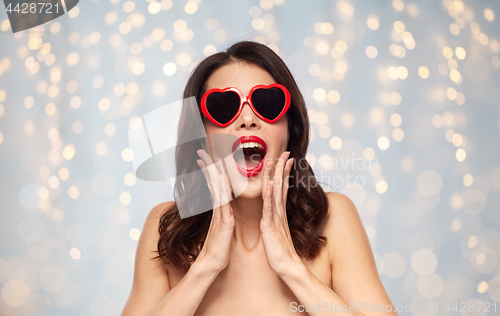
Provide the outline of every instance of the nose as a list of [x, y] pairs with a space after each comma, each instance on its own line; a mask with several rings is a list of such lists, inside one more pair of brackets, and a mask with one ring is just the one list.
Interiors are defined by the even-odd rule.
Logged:
[[260, 128], [260, 123], [261, 125], [260, 119], [255, 114], [252, 110], [248, 102], [244, 102], [243, 108], [236, 122], [236, 128], [239, 129]]

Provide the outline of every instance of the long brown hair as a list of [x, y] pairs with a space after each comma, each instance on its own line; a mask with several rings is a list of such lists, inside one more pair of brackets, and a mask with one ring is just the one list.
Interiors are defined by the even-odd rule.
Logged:
[[[254, 64], [268, 71], [277, 82], [287, 87], [291, 95], [291, 105], [287, 115], [288, 119], [289, 141], [287, 149], [295, 162], [290, 175], [286, 209], [289, 227], [295, 249], [301, 258], [312, 259], [318, 255], [327, 238], [319, 235], [316, 231], [328, 212], [328, 200], [325, 193], [316, 180], [312, 169], [305, 158], [309, 142], [309, 122], [306, 106], [302, 95], [291, 73], [283, 61], [273, 50], [259, 43], [244, 40], [233, 45], [225, 52], [217, 53], [208, 57], [198, 64], [191, 75], [184, 90], [184, 99], [194, 96], [199, 105], [208, 79], [218, 68], [233, 62], [242, 61]], [[160, 220], [159, 227], [158, 256], [154, 259], [161, 258], [165, 264], [170, 264], [182, 271], [186, 272], [200, 253], [207, 235], [212, 216], [212, 210], [187, 218], [181, 219], [178, 210], [178, 204], [165, 211]], [[188, 142], [188, 146], [178, 147], [176, 154], [176, 171], [178, 176], [184, 170], [194, 170], [198, 167], [193, 153], [204, 146], [202, 140]], [[174, 192], [177, 203], [196, 195], [203, 191], [201, 186], [206, 186], [206, 180], [200, 177], [195, 185], [184, 186], [176, 181]], [[195, 116], [200, 112], [190, 113], [183, 107], [178, 127], [178, 143], [185, 143], [182, 137], [196, 123]]]

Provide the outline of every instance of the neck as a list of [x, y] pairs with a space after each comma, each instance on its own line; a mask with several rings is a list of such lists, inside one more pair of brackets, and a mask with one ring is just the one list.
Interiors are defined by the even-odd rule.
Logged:
[[260, 225], [260, 221], [262, 217], [262, 213], [263, 201], [262, 196], [255, 198], [247, 198], [239, 197], [231, 201], [231, 205], [235, 220], [235, 240], [237, 244], [242, 246], [247, 250], [252, 250], [257, 246], [261, 238]]

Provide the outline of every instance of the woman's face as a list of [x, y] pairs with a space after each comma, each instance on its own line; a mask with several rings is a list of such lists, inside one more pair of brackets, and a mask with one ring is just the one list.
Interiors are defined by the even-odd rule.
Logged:
[[[244, 103], [242, 111], [235, 121], [228, 126], [222, 128], [205, 118], [205, 129], [208, 136], [213, 157], [214, 146], [223, 146], [229, 147], [224, 152], [232, 152], [233, 142], [239, 138], [242, 143], [239, 147], [248, 147], [235, 152], [228, 157], [223, 157], [228, 172], [232, 190], [235, 195], [247, 198], [255, 198], [262, 194], [261, 187], [264, 168], [254, 175], [264, 157], [261, 154], [265, 154], [265, 160], [271, 159], [276, 163], [280, 155], [286, 150], [289, 139], [287, 113], [275, 123], [268, 123], [259, 118], [252, 110], [248, 103]], [[206, 83], [206, 91], [215, 88], [223, 89], [229, 87], [234, 87], [241, 91], [246, 97], [255, 85], [268, 85], [276, 82], [269, 72], [253, 64], [239, 61], [224, 66], [216, 70], [209, 78]], [[234, 135], [229, 142], [219, 142], [215, 145], [214, 141], [215, 137], [211, 137], [210, 134], [223, 134]], [[265, 143], [263, 147], [267, 147], [267, 152], [251, 149], [261, 140], [254, 138], [240, 138], [246, 136], [255, 136], [259, 138]], [[248, 169], [254, 171], [247, 173]]]

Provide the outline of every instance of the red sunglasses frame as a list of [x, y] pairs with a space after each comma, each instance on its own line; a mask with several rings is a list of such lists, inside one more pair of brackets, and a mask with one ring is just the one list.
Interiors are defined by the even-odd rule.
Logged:
[[[241, 113], [244, 104], [248, 103], [253, 112], [261, 119], [269, 123], [273, 123], [279, 120], [288, 110], [290, 106], [291, 100], [290, 94], [287, 88], [280, 84], [274, 83], [276, 84], [264, 85], [257, 85], [253, 87], [250, 91], [248, 96], [244, 96], [242, 92], [236, 88], [232, 87], [228, 87], [223, 89], [216, 89], [218, 88], [211, 89], [204, 93], [201, 102], [201, 112], [211, 121], [215, 124], [221, 127], [225, 127], [229, 125], [236, 120]], [[239, 95], [240, 99], [240, 103], [238, 111], [235, 115], [228, 123], [222, 124], [213, 118], [208, 111], [206, 104], [206, 100], [211, 93], [218, 92], [226, 92], [231, 91], [235, 92]], [[275, 88], [275, 87], [280, 88], [284, 92], [285, 96], [285, 103], [282, 110], [278, 116], [274, 119], [270, 120], [262, 116], [255, 108], [252, 103], [251, 98], [253, 92], [258, 89], [266, 89]]]

